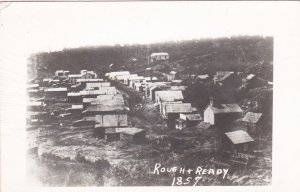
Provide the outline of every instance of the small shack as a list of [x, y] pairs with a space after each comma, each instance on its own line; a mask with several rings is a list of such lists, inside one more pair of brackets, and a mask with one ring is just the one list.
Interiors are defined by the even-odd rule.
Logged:
[[175, 125], [176, 129], [180, 130], [191, 127], [196, 126], [202, 119], [201, 115], [199, 114], [185, 114], [181, 113], [178, 119], [176, 119]]
[[131, 142], [136, 143], [141, 143], [145, 142], [146, 135], [146, 131], [147, 130], [138, 128], [131, 127], [129, 128], [122, 128], [117, 130], [121, 135], [120, 139], [122, 140]]
[[81, 103], [82, 101], [82, 97], [80, 93], [78, 92], [70, 92], [68, 93], [67, 94], [67, 101], [71, 103]]
[[252, 134], [256, 134], [258, 130], [261, 126], [262, 113], [260, 113], [248, 112], [244, 117], [242, 120], [242, 121], [244, 125], [244, 126], [248, 132]]
[[47, 96], [54, 97], [67, 97], [67, 88], [61, 87], [59, 88], [49, 88], [44, 90], [45, 95]]
[[167, 61], [169, 58], [169, 54], [165, 52], [160, 52], [156, 53], [152, 53], [150, 56], [150, 58], [151, 62], [152, 62]]
[[222, 145], [224, 151], [229, 151], [232, 153], [241, 152], [239, 153], [253, 154], [254, 150], [254, 140], [246, 131], [242, 130], [236, 130], [238, 131], [226, 132], [225, 135], [226, 137], [223, 142]]

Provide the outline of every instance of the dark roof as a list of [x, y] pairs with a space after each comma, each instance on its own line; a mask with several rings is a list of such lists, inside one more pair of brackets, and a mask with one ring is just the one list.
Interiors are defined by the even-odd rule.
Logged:
[[242, 121], [250, 123], [257, 123], [260, 119], [262, 115], [262, 113], [258, 113], [248, 112], [244, 117], [242, 120]]
[[214, 113], [214, 114], [227, 113], [242, 113], [242, 109], [240, 108], [238, 104], [221, 104], [217, 106], [213, 105], [215, 106], [209, 106], [211, 105], [207, 106], [210, 107]]
[[233, 144], [238, 144], [251, 142], [255, 141], [251, 137], [247, 132], [242, 130], [237, 130], [239, 131], [227, 132], [224, 134], [231, 140]]

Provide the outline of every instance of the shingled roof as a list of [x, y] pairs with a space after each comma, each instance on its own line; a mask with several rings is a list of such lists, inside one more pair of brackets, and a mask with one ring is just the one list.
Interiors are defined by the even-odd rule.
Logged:
[[239, 144], [251, 142], [255, 141], [251, 137], [247, 132], [242, 130], [237, 130], [239, 131], [227, 132], [224, 134], [231, 140], [233, 144]]
[[190, 103], [167, 103], [166, 106], [166, 112], [169, 113], [188, 113], [192, 112], [192, 108]]
[[262, 113], [258, 113], [248, 112], [244, 117], [242, 120], [242, 121], [250, 123], [257, 123], [260, 119], [262, 115]]
[[157, 95], [161, 100], [163, 102], [174, 101], [183, 100], [183, 96], [182, 91], [157, 91]]
[[96, 112], [115, 111], [124, 111], [125, 109], [125, 105], [124, 100], [122, 95], [118, 94], [116, 95], [102, 95], [98, 96], [95, 100], [91, 102], [91, 105], [87, 107], [86, 111], [92, 112]]

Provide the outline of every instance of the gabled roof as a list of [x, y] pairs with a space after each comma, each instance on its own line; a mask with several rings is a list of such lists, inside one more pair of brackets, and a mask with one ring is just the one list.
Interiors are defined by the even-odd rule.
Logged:
[[71, 109], [83, 109], [83, 105], [72, 105]]
[[183, 100], [183, 96], [182, 91], [158, 91], [156, 92], [158, 97], [160, 98], [162, 102]]
[[249, 74], [246, 78], [246, 80], [250, 80], [254, 77], [256, 76], [253, 74]]
[[78, 96], [81, 96], [80, 92], [71, 92], [67, 93], [68, 98], [69, 97], [71, 97], [76, 96], [74, 97]]
[[83, 76], [80, 74], [69, 74], [68, 77], [78, 77], [78, 78]]
[[242, 109], [240, 108], [238, 104], [221, 104], [217, 106], [213, 105], [215, 106], [210, 106], [209, 104], [208, 108], [209, 106], [212, 110], [214, 114], [227, 113], [242, 113]]
[[164, 52], [160, 52], [158, 53], [153, 53], [150, 55], [151, 57], [154, 56], [159, 56], [164, 55], [165, 56], [170, 55], [168, 53]]
[[255, 141], [251, 137], [247, 132], [242, 130], [237, 130], [239, 131], [227, 132], [224, 134], [231, 140], [233, 144], [239, 144], [251, 142]]
[[179, 90], [184, 91], [186, 88], [186, 86], [172, 86], [171, 85], [170, 90]]
[[47, 88], [49, 89], [45, 89], [45, 92], [67, 92], [67, 88]]
[[96, 100], [96, 98], [83, 98], [83, 103], [90, 103]]
[[115, 111], [124, 111], [125, 109], [125, 105], [124, 100], [122, 95], [118, 94], [116, 95], [99, 95], [96, 99], [92, 101], [90, 106], [88, 106], [86, 111], [95, 112]]
[[192, 108], [190, 103], [167, 103], [166, 106], [166, 113], [188, 113], [192, 112], [191, 108]]
[[86, 89], [90, 89], [100, 87], [109, 87], [110, 86], [110, 82], [90, 82], [86, 83]]
[[101, 79], [76, 79], [77, 84], [78, 83], [89, 82], [102, 82], [105, 80]]
[[242, 120], [242, 121], [250, 123], [257, 123], [260, 119], [262, 115], [262, 113], [258, 113], [248, 112], [244, 117]]
[[99, 87], [99, 89], [97, 90], [86, 90], [80, 91], [80, 93], [82, 96], [91, 95], [113, 95], [117, 93], [117, 91], [115, 87]]

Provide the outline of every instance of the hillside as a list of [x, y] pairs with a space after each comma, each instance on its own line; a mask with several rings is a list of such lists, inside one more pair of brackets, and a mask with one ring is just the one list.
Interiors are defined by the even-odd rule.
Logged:
[[[75, 73], [82, 69], [94, 70], [100, 75], [108, 71], [108, 66], [113, 62], [115, 70], [122, 69], [133, 71], [140, 69], [144, 69], [148, 59], [148, 53], [157, 52], [168, 52], [170, 55], [170, 66], [175, 63], [183, 68], [185, 72], [192, 74], [214, 73], [217, 70], [222, 70], [245, 71], [255, 73], [264, 79], [272, 81], [273, 68], [272, 64], [273, 58], [273, 40], [270, 36], [265, 38], [256, 36], [253, 37], [244, 36], [240, 37], [198, 40], [158, 43], [149, 45], [149, 50], [147, 50], [147, 45], [122, 45], [95, 47], [90, 47], [71, 49], [67, 49], [55, 52], [47, 52], [34, 54], [29, 58], [28, 73], [31, 78], [48, 76], [58, 69], [70, 70], [71, 72]], [[167, 67], [170, 71], [173, 67]]]

